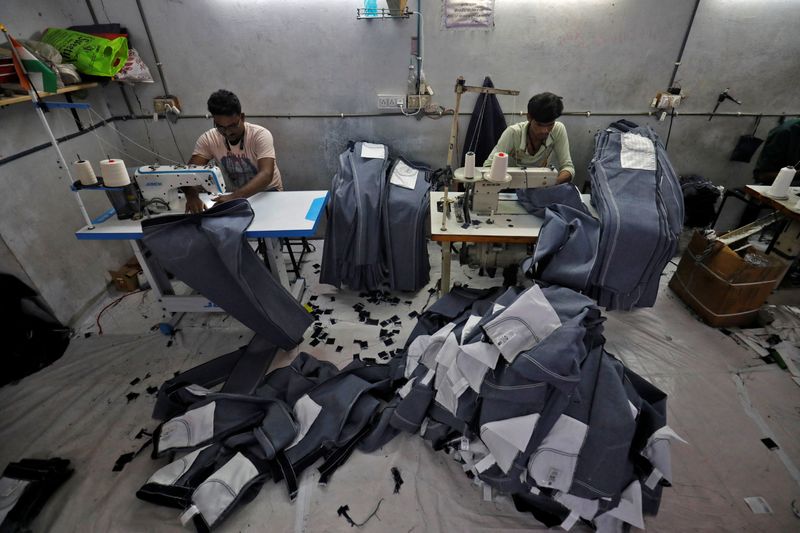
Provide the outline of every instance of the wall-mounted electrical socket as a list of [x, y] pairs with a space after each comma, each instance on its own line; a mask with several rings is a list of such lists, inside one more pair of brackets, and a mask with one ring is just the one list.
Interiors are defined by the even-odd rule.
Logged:
[[432, 100], [432, 96], [428, 94], [424, 94], [422, 95], [408, 95], [407, 109], [411, 110], [415, 110], [421, 107], [425, 107], [429, 105]]
[[405, 95], [399, 95], [377, 94], [377, 107], [380, 109], [393, 109], [395, 110], [405, 105]]
[[165, 114], [167, 110], [167, 105], [174, 107], [180, 110], [181, 108], [180, 103], [177, 97], [169, 95], [165, 96], [155, 97], [153, 100], [153, 109], [155, 113], [160, 114]]

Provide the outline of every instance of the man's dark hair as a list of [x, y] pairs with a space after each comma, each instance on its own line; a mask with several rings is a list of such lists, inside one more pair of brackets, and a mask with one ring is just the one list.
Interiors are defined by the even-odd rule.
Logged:
[[211, 94], [207, 102], [208, 111], [212, 115], [232, 116], [241, 114], [241, 105], [237, 96], [233, 92], [222, 89]]
[[545, 92], [533, 96], [528, 103], [528, 114], [536, 121], [542, 123], [549, 123], [554, 121], [563, 113], [563, 105], [561, 97], [549, 92]]

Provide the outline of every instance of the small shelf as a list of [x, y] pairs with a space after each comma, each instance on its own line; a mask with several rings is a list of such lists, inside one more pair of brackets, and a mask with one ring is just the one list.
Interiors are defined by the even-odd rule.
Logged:
[[[43, 98], [77, 91], [92, 88], [97, 86], [98, 82], [90, 82], [88, 83], [84, 83], [66, 86], [57, 90], [56, 92], [39, 92], [39, 96]], [[4, 97], [0, 98], [0, 107], [11, 105], [24, 102], [31, 101], [32, 99], [30, 95], [18, 95], [20, 96]]]
[[401, 11], [392, 9], [384, 8], [367, 9], [365, 8], [357, 8], [357, 19], [397, 19], [404, 18], [406, 19], [410, 17], [410, 13], [407, 8]]

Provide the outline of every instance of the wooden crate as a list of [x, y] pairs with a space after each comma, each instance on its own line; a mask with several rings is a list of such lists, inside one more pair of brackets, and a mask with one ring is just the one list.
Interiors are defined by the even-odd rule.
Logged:
[[[784, 274], [789, 264], [772, 255], [767, 255], [749, 245], [738, 253], [718, 240], [709, 240], [699, 232], [695, 232], [679, 263], [678, 267], [669, 284], [670, 288], [708, 324], [714, 326], [747, 326], [755, 320], [758, 311]], [[744, 260], [744, 256], [749, 254], [761, 261], [764, 265], [756, 265]]]

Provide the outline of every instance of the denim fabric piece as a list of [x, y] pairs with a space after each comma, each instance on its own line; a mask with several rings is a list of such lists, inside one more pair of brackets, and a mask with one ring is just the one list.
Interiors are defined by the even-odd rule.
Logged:
[[389, 164], [387, 146], [379, 145], [385, 155], [381, 158], [362, 158], [363, 142], [355, 142], [339, 155], [339, 169], [332, 180], [328, 206], [328, 217], [320, 276], [320, 282], [340, 287], [344, 284], [353, 290], [378, 290], [387, 279], [388, 267], [383, 249], [384, 223], [387, 189], [386, 171]]
[[289, 350], [293, 348], [302, 340], [303, 334], [312, 321], [311, 316], [275, 279], [247, 242], [243, 234], [255, 216], [247, 200], [234, 200], [212, 208], [199, 215], [179, 215], [158, 217], [143, 221], [143, 242], [164, 268], [222, 308], [273, 345]]

